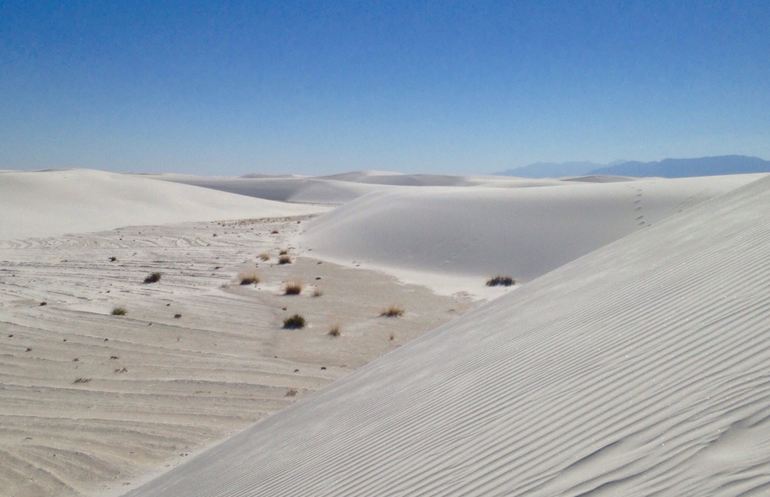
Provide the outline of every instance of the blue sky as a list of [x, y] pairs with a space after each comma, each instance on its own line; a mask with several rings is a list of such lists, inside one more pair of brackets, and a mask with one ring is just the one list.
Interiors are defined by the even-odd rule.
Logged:
[[130, 171], [179, 171], [204, 174], [239, 174], [251, 172], [320, 174], [357, 169], [460, 173], [489, 172], [538, 161], [644, 159], [737, 153], [770, 157], [770, 1], [705, 2], [513, 2], [292, 2], [138, 2], [61, 2], [0, 0], [0, 169], [24, 168], [83, 167]]

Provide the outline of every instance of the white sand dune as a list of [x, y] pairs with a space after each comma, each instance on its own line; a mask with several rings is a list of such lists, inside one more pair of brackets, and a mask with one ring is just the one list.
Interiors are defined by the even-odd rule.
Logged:
[[313, 249], [315, 254], [342, 263], [357, 263], [394, 272], [406, 281], [432, 282], [435, 289], [453, 291], [468, 285], [464, 279], [455, 286], [450, 276], [480, 278], [501, 273], [523, 280], [529, 280], [636, 230], [649, 227], [666, 217], [704, 200], [756, 180], [760, 175], [678, 179], [653, 179], [616, 183], [581, 183], [561, 182], [558, 186], [530, 188], [403, 188], [368, 195], [329, 212], [310, 223], [302, 239], [303, 245]]
[[378, 191], [388, 187], [344, 181], [297, 177], [293, 178], [207, 177], [183, 175], [164, 175], [156, 177], [163, 180], [208, 188], [232, 193], [277, 201], [286, 202], [336, 205], [345, 203], [373, 191]]
[[399, 173], [377, 172], [362, 171], [360, 172], [352, 172], [329, 176], [321, 178], [372, 184], [382, 184], [402, 186], [468, 186], [473, 184], [471, 178], [463, 176], [430, 174], [405, 174]]
[[368, 193], [381, 191], [390, 192], [429, 186], [449, 186], [456, 187], [481, 186], [503, 188], [513, 188], [560, 185], [562, 181], [549, 179], [527, 179], [498, 176], [462, 176], [407, 174], [366, 171], [343, 173], [337, 175], [317, 177], [212, 177], [172, 174], [154, 175], [158, 179], [202, 187], [266, 199], [285, 202], [339, 205], [349, 202]]
[[[631, 235], [572, 262], [381, 358], [322, 392], [309, 397], [129, 494], [134, 497], [512, 496], [757, 496], [770, 494], [770, 228], [770, 178], [765, 178]], [[383, 206], [380, 198], [362, 199]], [[460, 208], [444, 214], [460, 217]]]
[[60, 170], [32, 172], [0, 172], [0, 239], [51, 236], [67, 233], [96, 231], [125, 226], [225, 219], [298, 215], [322, 211], [322, 207], [300, 206], [267, 201], [153, 179], [149, 177], [111, 173], [91, 170]]

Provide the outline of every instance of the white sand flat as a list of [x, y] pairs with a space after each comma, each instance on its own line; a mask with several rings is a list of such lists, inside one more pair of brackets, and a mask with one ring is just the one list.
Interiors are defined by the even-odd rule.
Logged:
[[770, 177], [689, 209], [575, 260], [381, 358], [348, 377], [229, 440], [128, 495], [132, 497], [357, 496], [761, 496], [770, 492], [770, 236]]

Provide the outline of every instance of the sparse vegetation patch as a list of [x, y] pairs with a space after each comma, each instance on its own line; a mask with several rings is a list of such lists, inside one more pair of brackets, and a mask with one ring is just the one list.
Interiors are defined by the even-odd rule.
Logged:
[[509, 276], [501, 276], [499, 275], [494, 277], [487, 280], [486, 285], [490, 287], [497, 286], [511, 286], [515, 284], [515, 280]]
[[298, 295], [302, 292], [303, 286], [301, 282], [288, 282], [285, 287], [284, 295]]
[[387, 308], [381, 312], [380, 317], [387, 317], [391, 318], [396, 317], [401, 317], [404, 313], [404, 309], [396, 305], [392, 305]]
[[341, 336], [340, 325], [336, 324], [332, 326], [331, 325], [328, 335], [333, 337], [337, 337]]
[[157, 283], [161, 278], [161, 273], [159, 272], [154, 272], [144, 278], [144, 283], [147, 284]]
[[248, 285], [257, 284], [261, 281], [259, 277], [256, 273], [250, 272], [252, 273], [242, 273], [239, 275], [240, 281], [240, 285]]
[[123, 307], [116, 307], [112, 309], [111, 314], [115, 316], [123, 316], [127, 314], [127, 310]]
[[279, 258], [279, 264], [283, 265], [284, 264], [291, 264], [292, 260], [291, 260], [290, 256], [286, 255], [281, 255]]
[[288, 318], [284, 319], [283, 324], [283, 329], [300, 329], [305, 327], [306, 322], [305, 318], [298, 314], [294, 314], [294, 315]]

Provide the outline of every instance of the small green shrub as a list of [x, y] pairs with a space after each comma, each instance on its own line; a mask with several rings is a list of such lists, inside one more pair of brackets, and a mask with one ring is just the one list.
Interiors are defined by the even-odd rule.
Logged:
[[283, 329], [301, 329], [305, 327], [306, 323], [305, 318], [295, 313], [294, 315], [283, 320]]
[[499, 275], [489, 279], [486, 283], [486, 286], [492, 287], [495, 286], [511, 286], [515, 284], [515, 280], [509, 276], [501, 276]]
[[302, 292], [303, 286], [301, 282], [288, 282], [285, 287], [284, 294], [287, 295], [298, 295]]
[[127, 310], [123, 307], [116, 307], [112, 309], [111, 314], [115, 316], [123, 316], [127, 314]]

